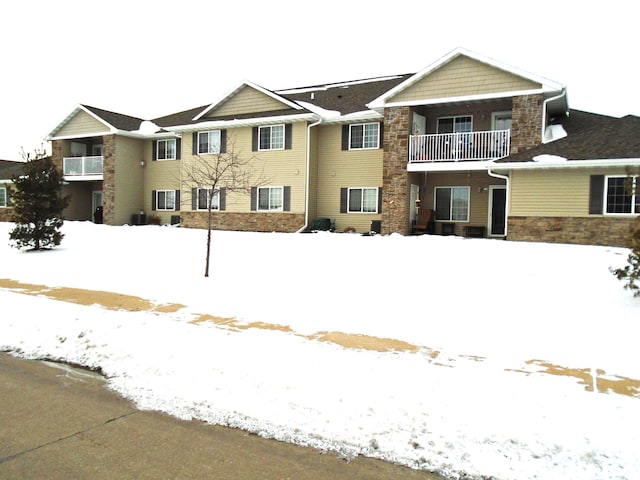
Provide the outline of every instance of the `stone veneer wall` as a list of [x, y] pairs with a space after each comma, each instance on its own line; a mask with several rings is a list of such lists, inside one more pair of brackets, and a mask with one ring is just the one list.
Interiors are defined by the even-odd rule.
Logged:
[[57, 168], [58, 168], [60, 172], [63, 172], [63, 140], [56, 140], [52, 142], [52, 161]]
[[10, 222], [13, 211], [13, 208], [6, 208], [2, 207], [4, 208], [0, 208], [0, 222]]
[[[265, 232], [286, 232], [293, 233], [300, 229], [304, 224], [305, 218], [304, 214], [280, 213], [253, 213], [214, 212], [212, 215], [212, 228], [219, 230], [252, 231]], [[208, 218], [208, 212], [180, 211], [181, 226], [189, 228], [207, 228]]]
[[115, 153], [115, 135], [105, 135], [103, 138], [103, 181], [102, 188], [103, 222], [108, 225], [113, 225], [115, 217], [115, 184], [116, 180], [115, 175], [116, 160]]
[[620, 246], [629, 246], [628, 238], [631, 227], [636, 219], [632, 217], [618, 218], [602, 216], [586, 217], [510, 217], [508, 219], [508, 240], [595, 245]]
[[542, 143], [542, 130], [543, 120], [542, 115], [543, 97], [540, 93], [535, 95], [518, 96], [513, 98], [512, 116], [511, 139], [510, 153], [514, 154], [520, 151], [537, 146]]
[[405, 234], [410, 234], [409, 217], [409, 192], [407, 166], [408, 145], [410, 130], [410, 107], [392, 107], [384, 109], [384, 137], [382, 211], [382, 234], [388, 234], [394, 232]]

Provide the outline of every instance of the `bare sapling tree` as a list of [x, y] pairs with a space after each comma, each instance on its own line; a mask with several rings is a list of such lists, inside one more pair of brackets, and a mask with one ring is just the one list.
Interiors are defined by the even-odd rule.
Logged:
[[223, 148], [217, 146], [212, 153], [202, 154], [197, 154], [194, 159], [185, 165], [182, 174], [182, 183], [185, 188], [195, 190], [196, 198], [192, 199], [192, 204], [199, 210], [206, 201], [207, 223], [207, 237], [205, 271], [204, 276], [209, 277], [213, 219], [214, 213], [220, 210], [222, 205], [226, 200], [226, 196], [230, 193], [250, 194], [252, 188], [265, 184], [264, 170], [255, 154], [245, 155], [235, 149], [235, 144], [232, 139], [225, 139]]

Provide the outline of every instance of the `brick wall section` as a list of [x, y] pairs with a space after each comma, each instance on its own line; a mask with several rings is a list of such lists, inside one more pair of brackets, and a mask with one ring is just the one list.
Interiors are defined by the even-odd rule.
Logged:
[[508, 240], [595, 245], [620, 246], [628, 246], [628, 238], [631, 226], [636, 221], [634, 217], [617, 218], [602, 216], [584, 217], [508, 217]]
[[[267, 232], [285, 232], [292, 233], [298, 231], [304, 224], [304, 214], [281, 213], [244, 213], [222, 212], [214, 212], [212, 215], [212, 228], [218, 230], [250, 231]], [[208, 218], [208, 212], [180, 211], [181, 226], [189, 228], [207, 228]]]
[[541, 140], [543, 120], [542, 115], [543, 97], [540, 93], [535, 95], [518, 96], [513, 98], [512, 116], [511, 139], [510, 153], [514, 154], [526, 149], [534, 147], [541, 144]]
[[115, 135], [105, 135], [103, 138], [103, 180], [102, 191], [103, 213], [103, 222], [108, 225], [113, 225], [115, 217], [115, 141]]
[[384, 109], [384, 142], [383, 165], [382, 230], [382, 234], [388, 234], [394, 232], [405, 234], [410, 234], [408, 205], [409, 201], [409, 192], [407, 168], [408, 148], [408, 143], [410, 131], [410, 107], [393, 107]]

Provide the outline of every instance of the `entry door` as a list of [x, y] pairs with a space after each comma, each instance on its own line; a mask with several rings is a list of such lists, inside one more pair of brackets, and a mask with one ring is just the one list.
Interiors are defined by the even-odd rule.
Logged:
[[93, 191], [92, 194], [92, 212], [94, 212], [98, 206], [102, 206], [102, 191]]
[[412, 225], [416, 219], [416, 201], [419, 197], [419, 186], [411, 183], [410, 190], [410, 206], [409, 204], [410, 225]]
[[502, 186], [490, 186], [490, 199], [489, 212], [490, 224], [489, 226], [490, 236], [504, 236], [506, 231], [506, 187]]

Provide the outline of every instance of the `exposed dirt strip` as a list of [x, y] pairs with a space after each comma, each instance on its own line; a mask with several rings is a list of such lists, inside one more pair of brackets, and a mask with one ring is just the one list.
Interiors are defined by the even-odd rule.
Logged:
[[[9, 279], [0, 279], [0, 288], [23, 294], [45, 297], [87, 306], [98, 305], [109, 310], [140, 311], [148, 311], [163, 314], [175, 313], [186, 306], [179, 304], [157, 304], [139, 297], [112, 292], [62, 287], [52, 287], [24, 283]], [[579, 384], [584, 385], [586, 390], [601, 393], [611, 393], [640, 398], [640, 380], [609, 374], [600, 369], [566, 367], [542, 360], [528, 360], [522, 368], [508, 370], [528, 375], [538, 373], [568, 377], [577, 379]], [[455, 358], [443, 359], [437, 350], [411, 344], [400, 340], [357, 334], [324, 331], [309, 335], [300, 335], [307, 339], [333, 343], [347, 348], [360, 349], [381, 352], [420, 352], [429, 356], [435, 365], [454, 367], [455, 360], [462, 360], [482, 362], [486, 358], [473, 355], [459, 355]], [[260, 322], [245, 323], [233, 318], [227, 318], [206, 314], [196, 314], [195, 318], [189, 322], [195, 324], [210, 322], [219, 327], [239, 331], [256, 328], [283, 332], [298, 335], [290, 326]]]

